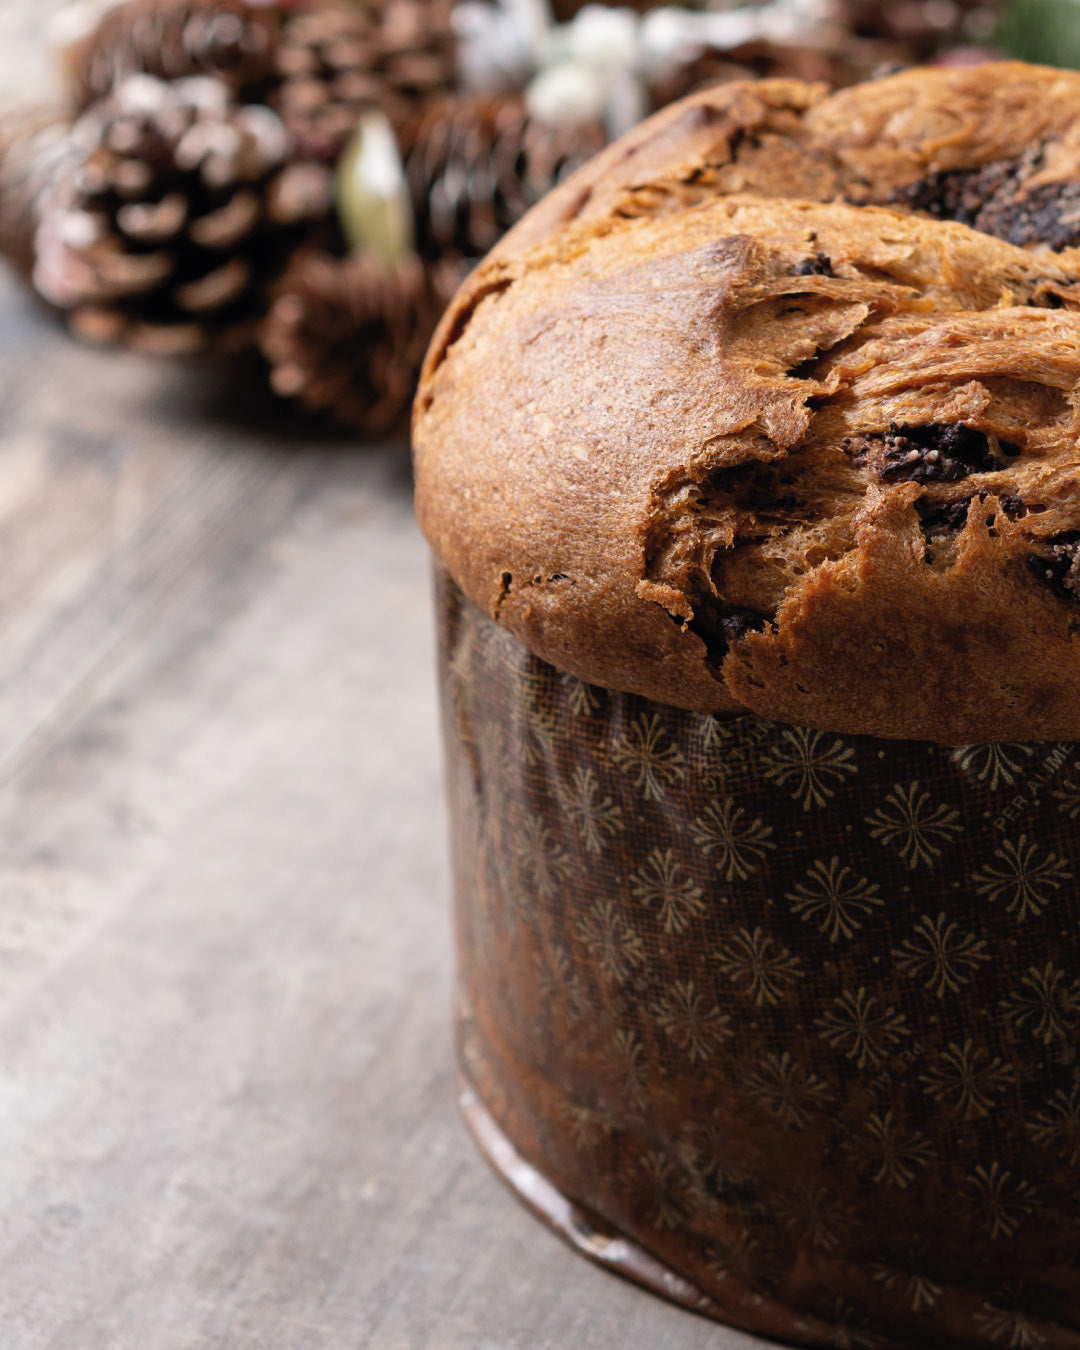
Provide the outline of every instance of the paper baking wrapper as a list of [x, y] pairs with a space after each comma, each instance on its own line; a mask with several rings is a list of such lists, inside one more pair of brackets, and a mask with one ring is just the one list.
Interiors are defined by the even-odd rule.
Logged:
[[463, 1104], [479, 1143], [527, 1201], [587, 1253], [684, 1304], [767, 1336], [813, 1346], [1080, 1347], [1080, 1091], [1076, 1047], [1080, 1010], [1080, 745], [1053, 743], [947, 746], [843, 736], [740, 717], [720, 720], [589, 686], [552, 668], [483, 617], [440, 575], [441, 656], [456, 883]]

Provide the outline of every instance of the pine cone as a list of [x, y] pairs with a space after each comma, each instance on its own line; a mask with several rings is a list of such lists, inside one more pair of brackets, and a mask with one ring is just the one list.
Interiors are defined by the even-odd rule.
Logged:
[[703, 48], [689, 54], [682, 60], [663, 67], [653, 80], [650, 89], [650, 101], [653, 108], [659, 108], [699, 90], [717, 84], [739, 79], [786, 77], [813, 82], [824, 82], [836, 87], [850, 85], [867, 76], [876, 60], [868, 67], [859, 64], [850, 53], [827, 51], [815, 47], [785, 46], [761, 41], [744, 43], [732, 48]]
[[836, 17], [851, 33], [854, 39], [867, 39], [900, 47], [908, 64], [916, 64], [929, 58], [943, 48], [968, 40], [987, 40], [997, 27], [1003, 7], [999, 0], [952, 0], [944, 6], [937, 0], [895, 0], [887, 5], [875, 0], [837, 0]]
[[427, 346], [441, 314], [463, 273], [449, 263], [426, 268], [414, 255], [392, 264], [371, 253], [341, 259], [322, 254], [298, 261], [282, 279], [277, 298], [260, 330], [260, 345], [271, 366], [271, 384], [279, 395], [297, 399], [309, 412], [324, 413], [369, 435], [385, 434], [404, 422]]
[[455, 87], [455, 43], [450, 22], [451, 0], [390, 0], [364, 8], [347, 0], [320, 0], [313, 8], [298, 13], [284, 24], [276, 59], [279, 84], [271, 99], [303, 152], [330, 162], [336, 161], [364, 111], [377, 107], [398, 127], [432, 98]]
[[31, 273], [35, 257], [34, 239], [38, 224], [40, 204], [51, 190], [71, 156], [67, 123], [56, 109], [49, 107], [15, 107], [0, 113], [0, 252], [18, 269], [27, 275]]
[[90, 33], [70, 46], [63, 54], [64, 74], [70, 100], [79, 113], [101, 98], [107, 97], [128, 75], [142, 73], [169, 80], [205, 74], [221, 80], [236, 92], [255, 90], [269, 78], [274, 68], [278, 21], [269, 10], [252, 8], [245, 0], [129, 0], [105, 12]]
[[121, 341], [144, 350], [183, 353], [234, 348], [251, 336], [254, 323], [264, 313], [270, 289], [299, 245], [332, 219], [333, 176], [324, 165], [289, 159], [288, 137], [278, 117], [267, 107], [233, 105], [223, 83], [205, 78], [166, 82], [142, 75], [129, 77], [110, 98], [86, 113], [70, 134], [75, 157], [42, 205], [34, 282], [46, 301], [72, 312], [75, 330], [93, 340]]
[[521, 99], [501, 100], [481, 95], [440, 99], [403, 132], [406, 176], [415, 216], [417, 252], [430, 259], [454, 253], [465, 258], [480, 258], [546, 192], [603, 147], [607, 138], [601, 123], [549, 125], [529, 116]]

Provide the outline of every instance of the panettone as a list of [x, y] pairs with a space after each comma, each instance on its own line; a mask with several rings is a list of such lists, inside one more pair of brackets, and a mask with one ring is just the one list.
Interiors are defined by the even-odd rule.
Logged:
[[717, 87], [659, 114], [556, 191], [481, 266], [451, 307], [430, 354], [415, 423], [419, 515], [432, 543], [471, 600], [545, 659], [587, 680], [700, 712], [747, 712], [821, 729], [944, 741], [1080, 737], [1078, 414], [1075, 393], [1080, 359], [1080, 75], [1007, 64], [908, 72], [837, 94], [785, 81]]
[[418, 513], [435, 552], [455, 890], [463, 1111], [482, 1149], [520, 1195], [585, 1254], [702, 1313], [792, 1344], [905, 1350], [1080, 1350], [1080, 733], [1080, 455], [1076, 452], [1080, 322], [1080, 75], [1009, 64], [908, 72], [838, 94], [785, 80], [719, 87], [666, 110], [611, 147], [533, 210], [464, 284], [431, 347], [414, 414]]

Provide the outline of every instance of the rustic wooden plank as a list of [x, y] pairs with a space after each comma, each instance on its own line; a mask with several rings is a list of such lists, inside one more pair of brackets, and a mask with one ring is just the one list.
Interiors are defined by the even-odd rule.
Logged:
[[[446, 877], [426, 553], [411, 518], [407, 464], [399, 447], [360, 452], [289, 422], [208, 373], [78, 349], [6, 284], [0, 286], [0, 1206], [0, 1315], [4, 1350], [545, 1350], [733, 1350], [758, 1344], [669, 1307], [576, 1258], [517, 1205], [476, 1156], [455, 1114]], [[27, 52], [41, 12], [28, 0], [5, 0], [0, 32]]]

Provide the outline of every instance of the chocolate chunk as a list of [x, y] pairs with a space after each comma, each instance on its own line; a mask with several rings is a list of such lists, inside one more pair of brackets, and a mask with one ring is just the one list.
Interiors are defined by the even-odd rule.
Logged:
[[816, 254], [801, 261], [794, 270], [794, 275], [801, 276], [815, 275], [834, 276], [831, 260], [824, 252], [817, 252]]
[[977, 168], [937, 172], [895, 190], [888, 200], [939, 219], [956, 221], [1019, 246], [1042, 242], [1057, 252], [1080, 242], [1080, 181], [1045, 183], [1026, 190], [1024, 185], [1043, 164], [1043, 147], [1034, 147], [1021, 158], [995, 161]]
[[[875, 467], [881, 480], [887, 483], [914, 482], [951, 482], [961, 480], [974, 473], [992, 472], [1002, 467], [991, 448], [990, 438], [986, 434], [962, 424], [931, 424], [918, 426], [893, 424], [885, 434], [862, 437], [854, 456], [857, 465]], [[998, 442], [1001, 452], [1013, 458], [1020, 453], [1019, 447], [1010, 442]]]
[[978, 217], [994, 200], [1015, 196], [1025, 175], [1035, 168], [1036, 164], [1025, 165], [1019, 160], [1001, 160], [977, 168], [939, 171], [898, 188], [890, 195], [890, 201], [931, 216], [936, 219], [956, 221], [977, 228]]
[[1028, 565], [1033, 574], [1050, 587], [1052, 591], [1062, 599], [1074, 602], [1080, 599], [1080, 531], [1069, 531], [1047, 539], [1048, 553], [1028, 555]]
[[1080, 182], [1043, 184], [1011, 202], [989, 204], [979, 215], [975, 228], [1021, 246], [1040, 241], [1056, 252], [1074, 246], [1080, 239]]
[[964, 498], [943, 502], [922, 498], [915, 504], [923, 535], [928, 542], [939, 540], [944, 536], [960, 532], [965, 525], [971, 498]]
[[723, 607], [718, 614], [720, 627], [728, 644], [743, 638], [748, 632], [754, 631], [758, 632], [763, 631], [769, 621], [768, 616], [744, 607], [729, 605]]
[[705, 641], [708, 651], [708, 659], [715, 666], [721, 665], [731, 645], [752, 632], [763, 632], [772, 620], [770, 616], [746, 607], [718, 603], [701, 602], [695, 608], [695, 616], [688, 627]]

